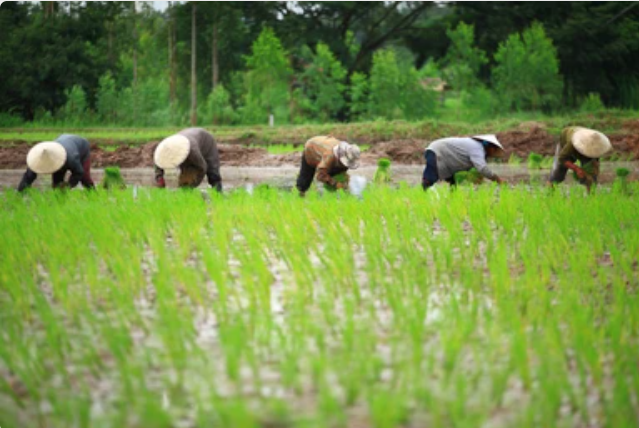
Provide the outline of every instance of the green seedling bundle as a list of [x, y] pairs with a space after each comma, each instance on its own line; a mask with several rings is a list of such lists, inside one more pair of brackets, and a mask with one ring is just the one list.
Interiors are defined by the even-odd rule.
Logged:
[[139, 190], [135, 199], [131, 189], [117, 191], [0, 193], [0, 285], [0, 425], [62, 427], [217, 426], [240, 427], [275, 426], [432, 426], [634, 426], [637, 417], [639, 313], [639, 229], [636, 218], [639, 200], [614, 191], [588, 196], [580, 186], [553, 191], [527, 186], [510, 188], [487, 185], [476, 188], [461, 185], [456, 192], [379, 186], [366, 190], [362, 198], [310, 191], [305, 198], [271, 189], [249, 194], [243, 191], [220, 195], [212, 190], [207, 201], [196, 191]]

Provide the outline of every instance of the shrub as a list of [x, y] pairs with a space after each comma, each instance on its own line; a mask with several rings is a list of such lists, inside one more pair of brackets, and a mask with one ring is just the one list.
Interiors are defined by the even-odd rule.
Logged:
[[589, 93], [587, 97], [583, 100], [580, 106], [580, 111], [585, 112], [595, 112], [600, 111], [606, 109], [598, 93]]
[[555, 108], [559, 103], [563, 86], [562, 78], [559, 73], [559, 63], [556, 49], [551, 39], [547, 37], [543, 25], [535, 23], [521, 34], [511, 34], [505, 42], [501, 43], [495, 56], [496, 65], [493, 69], [493, 80], [495, 88], [505, 106], [512, 110], [529, 109], [536, 110], [541, 108], [550, 109]]

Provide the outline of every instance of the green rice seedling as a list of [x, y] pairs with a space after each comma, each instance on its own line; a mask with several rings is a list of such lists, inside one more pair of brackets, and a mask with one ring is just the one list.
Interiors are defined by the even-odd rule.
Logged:
[[630, 170], [626, 168], [617, 168], [615, 172], [616, 176], [613, 186], [613, 191], [618, 193], [625, 194], [629, 194], [628, 183], [628, 177], [630, 173]]
[[528, 169], [534, 170], [537, 169], [542, 169], [543, 156], [540, 154], [533, 152], [531, 152], [528, 157], [527, 162]]
[[520, 157], [513, 153], [509, 156], [507, 163], [510, 165], [519, 165], [523, 162], [523, 158]]
[[378, 165], [373, 181], [377, 184], [383, 184], [391, 182], [391, 176], [390, 169], [391, 161], [386, 158], [380, 158], [377, 163]]
[[460, 171], [454, 174], [454, 178], [456, 185], [467, 184], [481, 184], [483, 181], [483, 176], [474, 168], [469, 169], [471, 170], [465, 171]]
[[[343, 172], [333, 176], [332, 178], [334, 179], [336, 183], [346, 183], [348, 180], [348, 174], [347, 172]], [[338, 190], [336, 187], [328, 185], [329, 184], [324, 184], [324, 189], [328, 191], [329, 192], [335, 192]]]
[[0, 251], [0, 367], [3, 420], [28, 425], [143, 426], [283, 424], [287, 426], [365, 425], [386, 426], [472, 426], [476, 425], [559, 426], [585, 421], [604, 426], [632, 426], [637, 412], [633, 395], [639, 384], [635, 368], [639, 305], [633, 284], [637, 282], [636, 255], [639, 251], [639, 231], [635, 226], [639, 201], [610, 191], [587, 198], [576, 192], [547, 192], [534, 186], [459, 188], [456, 192], [422, 193], [420, 188], [375, 186], [361, 199], [311, 194], [305, 199], [274, 189], [228, 193], [207, 203], [195, 193], [139, 189], [136, 199], [131, 192], [35, 192], [18, 195], [10, 191], [0, 194], [0, 223], [4, 239]]
[[101, 187], [106, 190], [113, 189], [125, 189], [126, 185], [124, 180], [121, 175], [119, 167], [112, 166], [104, 168], [104, 177], [101, 183]]

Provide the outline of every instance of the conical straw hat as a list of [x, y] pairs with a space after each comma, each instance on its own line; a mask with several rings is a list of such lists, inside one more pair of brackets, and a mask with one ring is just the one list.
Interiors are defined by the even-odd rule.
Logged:
[[177, 134], [165, 139], [158, 145], [154, 153], [154, 161], [156, 165], [163, 169], [176, 168], [186, 160], [190, 150], [190, 142], [185, 136]]
[[612, 146], [608, 138], [600, 132], [585, 128], [580, 128], [573, 134], [572, 141], [576, 150], [583, 155], [589, 158], [599, 158], [606, 154], [612, 150]]
[[485, 135], [481, 135], [473, 136], [472, 138], [477, 140], [486, 141], [498, 147], [502, 150], [504, 150], [503, 146], [501, 144], [498, 140], [495, 134], [487, 134]]
[[42, 142], [35, 145], [28, 153], [26, 162], [29, 168], [37, 174], [48, 174], [53, 173], [61, 169], [66, 162], [67, 152], [61, 144], [57, 142]]

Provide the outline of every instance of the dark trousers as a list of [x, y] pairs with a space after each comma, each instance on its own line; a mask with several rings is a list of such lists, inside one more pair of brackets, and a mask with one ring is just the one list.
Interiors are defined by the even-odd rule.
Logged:
[[[89, 155], [85, 160], [82, 165], [84, 173], [83, 174], [79, 181], [80, 181], [85, 188], [90, 189], [95, 187], [94, 183], [91, 177], [90, 170], [91, 164]], [[61, 185], [64, 181], [67, 170], [64, 168], [52, 174], [52, 187], [57, 187]], [[74, 188], [77, 184], [72, 177], [69, 181], [69, 185]]]
[[313, 181], [316, 172], [316, 168], [308, 164], [306, 160], [304, 155], [302, 155], [302, 158], [300, 170], [297, 180], [296, 187], [301, 192], [306, 192], [310, 187]]
[[[310, 187], [314, 179], [316, 172], [316, 167], [310, 165], [306, 160], [304, 155], [302, 155], [301, 166], [296, 185], [296, 188], [301, 192], [306, 192]], [[332, 177], [345, 172], [349, 169], [340, 165], [334, 165], [329, 169], [328, 174]]]
[[423, 172], [422, 185], [423, 189], [425, 190], [434, 185], [439, 179], [437, 167], [437, 161], [436, 154], [430, 150], [426, 150], [425, 154], [426, 164], [425, 168]]

